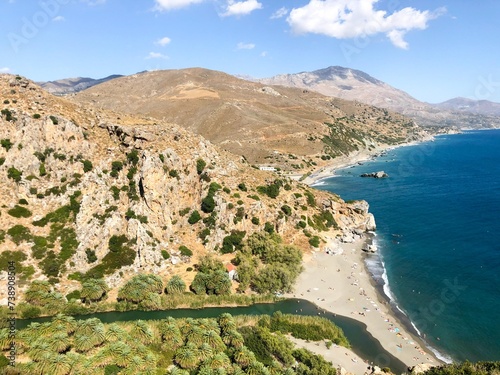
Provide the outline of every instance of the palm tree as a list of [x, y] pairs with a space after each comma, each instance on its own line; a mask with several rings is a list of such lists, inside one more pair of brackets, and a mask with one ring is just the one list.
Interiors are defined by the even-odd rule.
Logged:
[[257, 361], [254, 361], [247, 367], [246, 372], [247, 375], [269, 375], [269, 371], [268, 370], [262, 363]]
[[181, 368], [190, 370], [195, 369], [199, 361], [196, 351], [185, 346], [178, 349], [175, 355], [174, 360]]
[[82, 283], [82, 289], [80, 295], [84, 302], [93, 302], [100, 301], [106, 294], [109, 289], [106, 283], [103, 279], [90, 279]]
[[203, 343], [204, 341], [203, 337], [204, 333], [204, 332], [200, 327], [196, 326], [193, 326], [187, 335], [187, 342], [192, 343], [197, 347]]
[[[91, 318], [86, 320], [80, 321], [77, 326], [75, 332], [75, 342], [82, 336], [88, 338], [88, 343], [90, 346], [88, 350], [92, 347], [101, 345], [105, 340], [105, 333], [104, 326], [99, 319], [95, 318]], [[89, 347], [87, 345], [83, 344], [83, 348]], [[81, 339], [79, 344], [82, 344]]]
[[203, 332], [202, 338], [204, 342], [208, 343], [216, 352], [223, 351], [226, 349], [224, 342], [223, 342], [218, 333], [212, 330], [211, 330]]
[[213, 350], [211, 346], [207, 343], [203, 343], [198, 349], [198, 355], [200, 359], [200, 361], [203, 361], [209, 358], [213, 355]]
[[168, 375], [189, 375], [189, 372], [185, 370], [181, 369], [178, 368], [178, 367], [174, 367], [169, 370]]
[[225, 344], [229, 346], [231, 346], [237, 349], [242, 347], [244, 344], [244, 339], [242, 335], [236, 330], [228, 330], [222, 335], [222, 339]]
[[174, 275], [167, 283], [165, 290], [167, 294], [182, 294], [186, 289], [186, 285], [185, 283], [180, 276], [176, 275]]
[[0, 330], [0, 350], [5, 350], [10, 349], [13, 339], [9, 337], [10, 333], [9, 329], [5, 328], [1, 329]]
[[270, 375], [281, 375], [283, 372], [283, 368], [275, 359], [268, 368]]
[[59, 327], [64, 327], [64, 331], [68, 334], [70, 334], [74, 333], [77, 324], [74, 318], [70, 316], [67, 316], [62, 314], [58, 314], [53, 318], [51, 323], [58, 326]]
[[53, 336], [48, 339], [48, 343], [50, 346], [52, 351], [59, 353], [62, 353], [68, 350], [71, 344], [71, 341], [69, 337], [66, 332], [62, 331], [62, 332], [54, 334]]
[[132, 328], [130, 333], [132, 337], [137, 339], [142, 343], [146, 345], [152, 343], [154, 339], [154, 336], [152, 331], [148, 324], [142, 320], [137, 320], [132, 323]]
[[34, 361], [40, 361], [44, 354], [49, 353], [51, 352], [51, 348], [49, 344], [49, 343], [44, 340], [39, 340], [34, 342], [31, 348], [29, 349], [28, 354], [30, 358]]
[[218, 323], [222, 332], [225, 332], [230, 330], [234, 330], [236, 329], [236, 325], [233, 318], [231, 314], [227, 313], [224, 313], [220, 315], [218, 319]]
[[231, 362], [229, 358], [225, 353], [221, 352], [220, 352], [215, 355], [204, 362], [203, 364], [213, 369], [217, 369], [222, 368], [226, 369], [230, 367], [231, 366]]
[[162, 341], [169, 344], [173, 349], [177, 349], [179, 347], [183, 344], [183, 339], [180, 331], [178, 327], [175, 323], [167, 323], [163, 321], [159, 323], [158, 329], [160, 333]]
[[156, 293], [150, 292], [145, 294], [143, 299], [140, 303], [139, 307], [145, 310], [157, 310], [161, 309], [162, 305], [162, 303], [161, 296]]
[[234, 355], [234, 361], [243, 368], [243, 369], [247, 367], [253, 362], [256, 360], [253, 352], [249, 350], [246, 346], [243, 346], [243, 347], [237, 350]]
[[125, 330], [116, 323], [113, 323], [107, 326], [107, 330], [105, 332], [105, 338], [107, 342], [115, 342], [123, 339], [127, 334]]
[[56, 354], [52, 354], [51, 359], [51, 364], [49, 365], [50, 371], [47, 373], [54, 375], [66, 375], [70, 373], [71, 367], [70, 361], [68, 359], [65, 355]]

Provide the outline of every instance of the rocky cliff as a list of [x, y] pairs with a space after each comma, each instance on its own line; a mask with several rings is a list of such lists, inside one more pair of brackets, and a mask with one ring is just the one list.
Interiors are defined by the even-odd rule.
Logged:
[[[96, 109], [88, 105], [79, 105], [49, 94], [27, 79], [10, 75], [0, 75], [0, 98], [3, 104], [0, 126], [0, 220], [0, 256], [2, 264], [10, 260], [16, 260], [20, 290], [32, 279], [47, 279], [64, 293], [77, 288], [76, 277], [79, 273], [105, 277], [108, 284], [115, 288], [136, 273], [151, 272], [164, 276], [182, 272], [202, 254], [212, 253], [218, 256], [223, 239], [232, 233], [252, 233], [270, 228], [281, 234], [287, 243], [293, 243], [308, 252], [311, 248], [307, 240], [314, 235], [350, 241], [365, 231], [375, 229], [375, 222], [365, 202], [346, 203], [336, 195], [315, 190], [294, 181], [251, 168], [244, 159], [222, 150], [203, 138], [175, 125], [150, 118], [142, 118]], [[182, 244], [193, 251], [192, 257], [181, 251]], [[6, 267], [0, 273], [2, 285], [6, 282]], [[5, 299], [6, 287], [0, 288], [0, 299]]]

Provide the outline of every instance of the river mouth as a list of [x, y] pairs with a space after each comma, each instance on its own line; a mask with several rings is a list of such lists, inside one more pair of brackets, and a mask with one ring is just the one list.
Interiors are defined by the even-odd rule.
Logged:
[[[404, 363], [384, 349], [378, 340], [373, 337], [366, 329], [366, 325], [353, 319], [327, 312], [308, 301], [300, 299], [286, 299], [272, 303], [266, 303], [240, 307], [210, 307], [199, 309], [176, 309], [156, 311], [145, 311], [107, 312], [73, 316], [77, 320], [83, 320], [93, 318], [97, 318], [104, 323], [108, 323], [141, 320], [160, 320], [168, 317], [179, 318], [214, 318], [224, 313], [229, 313], [234, 316], [241, 315], [271, 315], [275, 312], [280, 311], [285, 314], [320, 316], [330, 320], [343, 330], [351, 345], [352, 351], [367, 361], [367, 365], [375, 365], [382, 368], [389, 367], [394, 373], [402, 373], [408, 370]], [[51, 317], [23, 319], [17, 319], [17, 330], [22, 329], [35, 322], [41, 323], [51, 321]]]

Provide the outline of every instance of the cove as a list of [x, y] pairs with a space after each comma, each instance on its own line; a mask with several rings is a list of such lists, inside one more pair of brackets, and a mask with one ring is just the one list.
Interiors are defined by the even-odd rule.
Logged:
[[[384, 349], [378, 340], [373, 337], [366, 329], [366, 325], [353, 319], [347, 317], [336, 315], [318, 308], [317, 306], [308, 301], [300, 299], [286, 299], [273, 303], [256, 304], [242, 307], [209, 307], [201, 309], [176, 309], [157, 311], [147, 311], [107, 312], [74, 316], [75, 320], [81, 320], [93, 318], [97, 318], [105, 323], [121, 322], [139, 320], [160, 320], [168, 317], [179, 318], [214, 318], [224, 313], [229, 313], [234, 316], [241, 315], [272, 315], [275, 311], [280, 311], [285, 314], [310, 315], [319, 315], [328, 319], [341, 328], [351, 344], [353, 350], [357, 355], [382, 368], [389, 367], [394, 373], [402, 373], [407, 371], [407, 366], [401, 361]], [[17, 330], [22, 329], [34, 322], [44, 323], [51, 320], [51, 317], [17, 320]]]

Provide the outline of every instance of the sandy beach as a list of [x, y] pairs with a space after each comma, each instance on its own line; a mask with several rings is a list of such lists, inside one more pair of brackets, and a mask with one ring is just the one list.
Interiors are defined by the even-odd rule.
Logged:
[[[423, 345], [420, 339], [411, 334], [396, 317], [385, 298], [381, 296], [375, 287], [372, 278], [364, 264], [364, 254], [362, 249], [365, 240], [360, 240], [352, 244], [341, 244], [341, 254], [328, 254], [323, 251], [315, 252], [305, 260], [304, 271], [298, 278], [294, 292], [287, 297], [303, 298], [332, 313], [352, 318], [366, 324], [368, 330], [381, 344], [386, 350], [410, 367], [423, 363], [437, 365], [442, 363]], [[367, 365], [357, 356], [351, 351], [344, 348], [338, 348], [324, 352], [324, 348], [311, 346], [310, 350], [320, 349], [334, 365], [344, 367], [347, 371], [357, 375], [366, 372]]]

